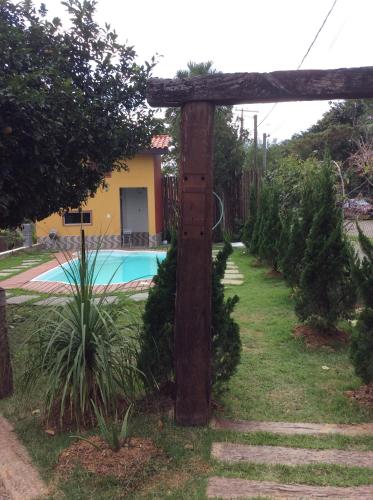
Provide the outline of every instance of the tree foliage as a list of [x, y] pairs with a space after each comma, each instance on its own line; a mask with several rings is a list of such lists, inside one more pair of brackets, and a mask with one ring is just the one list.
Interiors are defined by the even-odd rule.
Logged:
[[103, 180], [105, 172], [119, 167], [115, 160], [132, 157], [141, 147], [148, 146], [153, 125], [152, 114], [145, 106], [146, 82], [154, 62], [138, 65], [133, 47], [119, 43], [116, 33], [107, 25], [100, 27], [95, 20], [95, 0], [68, 0], [63, 3], [71, 17], [71, 27], [64, 30], [59, 19], [48, 20], [43, 5], [38, 12], [30, 0], [15, 4], [8, 0], [0, 0], [0, 50], [1, 54], [0, 73], [0, 227], [19, 225], [25, 218], [33, 220], [42, 218], [57, 210], [78, 206], [94, 193]]
[[[214, 188], [217, 192], [222, 193], [234, 185], [235, 179], [241, 175], [245, 157], [245, 153], [243, 145], [243, 140], [240, 136], [237, 125], [234, 119], [232, 106], [218, 106], [215, 113], [214, 130], [214, 157], [213, 161], [214, 175]], [[177, 166], [179, 162], [180, 146], [180, 110], [173, 108], [169, 108], [166, 112], [165, 120], [168, 128], [168, 133], [172, 136], [174, 148], [168, 156], [168, 163], [171, 171], [177, 172]], [[212, 61], [198, 63], [189, 62], [186, 69], [177, 71], [176, 78], [184, 78], [216, 73]]]

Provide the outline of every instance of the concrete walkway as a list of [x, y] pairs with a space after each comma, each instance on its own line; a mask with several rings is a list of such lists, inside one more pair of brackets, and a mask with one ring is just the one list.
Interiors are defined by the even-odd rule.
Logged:
[[30, 500], [43, 497], [47, 494], [47, 488], [44, 482], [42, 481], [38, 472], [33, 466], [27, 451], [17, 438], [10, 423], [0, 415], [0, 441], [1, 445], [0, 460], [0, 499], [23, 500]]

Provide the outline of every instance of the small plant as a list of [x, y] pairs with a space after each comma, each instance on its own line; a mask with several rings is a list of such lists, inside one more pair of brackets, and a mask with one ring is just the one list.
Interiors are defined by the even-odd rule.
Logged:
[[[129, 406], [124, 416], [121, 427], [120, 428], [116, 417], [114, 422], [110, 422], [105, 418], [100, 410], [93, 401], [91, 401], [94, 411], [99, 429], [100, 436], [107, 444], [112, 451], [117, 452], [130, 440], [129, 421], [132, 405]], [[88, 439], [78, 435], [72, 435], [71, 438], [77, 438], [87, 442], [97, 449], [101, 448], [89, 439]]]
[[99, 298], [94, 297], [94, 286], [97, 273], [97, 250], [89, 255], [85, 248], [84, 233], [82, 232], [81, 252], [77, 261], [70, 262], [65, 270], [71, 284], [71, 300], [60, 309], [55, 308], [42, 319], [42, 324], [29, 339], [31, 354], [23, 379], [25, 391], [38, 385], [41, 376], [46, 380], [42, 387], [48, 415], [58, 415], [61, 426], [67, 413], [71, 414], [69, 420], [81, 425], [93, 424], [95, 419], [90, 402], [92, 400], [96, 408], [105, 415], [114, 415], [118, 400], [132, 401], [139, 387], [139, 372], [136, 367], [137, 351], [135, 339], [123, 329], [119, 330], [116, 323], [105, 306], [107, 287]]
[[114, 452], [118, 452], [121, 447], [128, 441], [130, 436], [129, 431], [129, 422], [130, 414], [132, 409], [132, 405], [129, 406], [127, 410], [123, 419], [120, 429], [116, 421], [110, 424], [104, 417], [102, 413], [94, 403], [92, 400], [92, 403], [94, 410], [99, 429], [100, 435], [109, 446]]

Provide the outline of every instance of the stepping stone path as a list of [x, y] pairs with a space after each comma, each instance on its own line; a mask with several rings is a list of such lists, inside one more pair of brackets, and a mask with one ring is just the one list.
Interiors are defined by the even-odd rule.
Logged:
[[6, 303], [12, 305], [19, 305], [27, 302], [31, 300], [39, 298], [39, 295], [33, 295], [29, 294], [31, 295], [24, 295], [12, 296], [8, 298], [7, 297]]
[[373, 423], [355, 424], [325, 424], [303, 423], [273, 422], [249, 421], [233, 421], [221, 419], [214, 419], [211, 423], [211, 428], [218, 430], [229, 430], [246, 433], [253, 432], [265, 432], [286, 435], [316, 435], [339, 434], [350, 436], [373, 435]]
[[231, 463], [244, 462], [274, 465], [288, 465], [293, 466], [320, 463], [345, 466], [364, 467], [373, 467], [373, 451], [358, 451], [326, 449], [327, 450], [311, 449], [293, 448], [278, 446], [258, 446], [235, 443], [214, 443], [212, 447], [212, 456], [221, 461]]
[[[224, 442], [214, 442], [211, 453], [215, 459], [228, 464], [247, 463], [294, 466], [320, 463], [336, 465], [346, 467], [356, 467], [373, 468], [373, 451], [359, 451], [355, 450], [295, 448], [282, 446], [263, 446]], [[294, 484], [290, 485], [267, 481], [260, 481], [220, 477], [213, 477], [208, 480], [207, 498], [239, 498], [258, 497], [290, 499], [329, 498], [351, 500], [360, 499], [364, 500], [373, 499], [373, 485], [350, 487], [311, 486]], [[265, 432], [283, 435], [337, 435], [352, 436], [373, 435], [373, 423], [361, 424], [326, 424], [246, 421], [233, 421], [222, 419], [214, 419], [211, 423], [211, 427], [216, 430], [229, 430], [239, 432]]]
[[33, 466], [29, 457], [27, 451], [17, 438], [10, 423], [0, 415], [0, 441], [1, 445], [0, 462], [0, 500], [8, 499], [15, 500], [30, 500], [43, 497], [47, 494], [47, 489], [38, 472]]
[[347, 500], [371, 500], [373, 497], [373, 486], [343, 487], [325, 487], [301, 485], [296, 484], [288, 485], [272, 482], [247, 480], [232, 478], [213, 477], [208, 481], [207, 498], [221, 498], [226, 499], [256, 497], [306, 500], [312, 498]]

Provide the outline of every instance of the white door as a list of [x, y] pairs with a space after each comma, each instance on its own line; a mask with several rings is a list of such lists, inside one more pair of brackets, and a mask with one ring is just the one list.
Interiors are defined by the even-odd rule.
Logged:
[[147, 188], [121, 188], [120, 192], [121, 198], [122, 222], [122, 231], [129, 230], [133, 232], [148, 232], [148, 209]]

